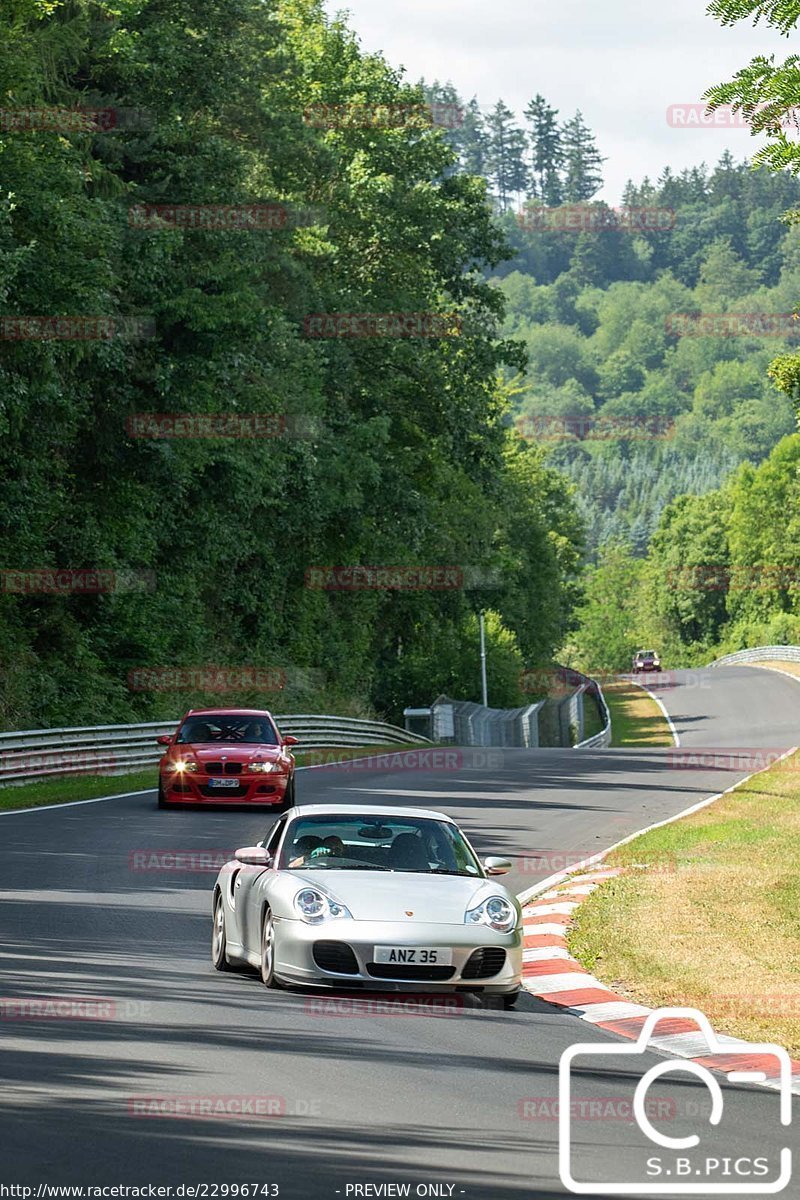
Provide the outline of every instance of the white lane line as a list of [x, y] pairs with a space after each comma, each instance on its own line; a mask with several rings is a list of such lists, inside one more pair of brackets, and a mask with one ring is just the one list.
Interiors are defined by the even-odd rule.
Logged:
[[671, 717], [666, 708], [662, 700], [643, 684], [632, 678], [630, 682], [639, 687], [646, 692], [659, 708], [667, 723], [673, 737], [675, 746], [679, 747], [681, 744], [679, 735]]
[[574, 865], [567, 870], [558, 873], [518, 894], [517, 898], [522, 906], [526, 905], [543, 890], [549, 890], [559, 883], [566, 882], [571, 876], [583, 871], [588, 867], [594, 867], [615, 850], [654, 830], [670, 825], [703, 809], [717, 801], [723, 796], [737, 790], [758, 776], [797, 752], [799, 746], [793, 746], [770, 764], [738, 781], [723, 791], [713, 795], [666, 819], [652, 824], [622, 839], [606, 849]]
[[[0, 816], [13, 816], [37, 812], [46, 812], [65, 809], [90, 804], [94, 804], [127, 797], [147, 795], [157, 792], [157, 785], [151, 788], [137, 791], [127, 792], [85, 800], [34, 806], [27, 808], [4, 810], [0, 811]], [[296, 767], [295, 771], [317, 770], [330, 767], [328, 763]], [[343, 760], [348, 763], [359, 763], [369, 761], [375, 755], [370, 755], [364, 758]], [[266, 814], [268, 809], [264, 808], [257, 810]]]

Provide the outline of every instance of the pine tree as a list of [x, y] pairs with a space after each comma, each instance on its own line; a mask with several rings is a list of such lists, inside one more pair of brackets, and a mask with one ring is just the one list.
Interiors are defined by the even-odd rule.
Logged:
[[549, 206], [561, 205], [563, 196], [560, 174], [563, 158], [561, 135], [557, 119], [558, 111], [550, 106], [541, 94], [537, 94], [524, 111], [530, 126], [532, 193]]
[[499, 200], [502, 211], [507, 211], [511, 198], [515, 195], [527, 193], [529, 174], [525, 160], [526, 144], [525, 134], [514, 122], [514, 113], [499, 99], [486, 121], [489, 140], [488, 153], [488, 171], [490, 181]]
[[485, 122], [477, 98], [473, 97], [464, 110], [462, 123], [458, 131], [459, 148], [461, 165], [464, 172], [486, 177], [488, 172], [489, 140]]
[[593, 135], [585, 123], [580, 110], [562, 126], [561, 134], [564, 156], [564, 199], [571, 203], [579, 203], [590, 199], [603, 187], [602, 164], [605, 160], [600, 154]]

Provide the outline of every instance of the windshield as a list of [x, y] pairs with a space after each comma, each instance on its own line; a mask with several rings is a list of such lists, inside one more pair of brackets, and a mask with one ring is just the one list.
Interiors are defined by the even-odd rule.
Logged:
[[276, 731], [269, 718], [226, 714], [190, 717], [183, 723], [176, 739], [178, 743], [192, 743], [196, 744], [209, 743], [279, 745], [279, 739]]
[[278, 863], [279, 869], [328, 870], [354, 870], [435, 874], [480, 877], [482, 872], [474, 853], [456, 826], [448, 822], [425, 818], [397, 817], [389, 815], [384, 819], [354, 814], [302, 818], [293, 822]]

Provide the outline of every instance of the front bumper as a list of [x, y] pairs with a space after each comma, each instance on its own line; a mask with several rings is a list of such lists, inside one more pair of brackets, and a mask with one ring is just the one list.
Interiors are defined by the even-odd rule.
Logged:
[[162, 773], [161, 778], [162, 787], [168, 803], [192, 805], [202, 804], [225, 805], [279, 805], [283, 803], [289, 780], [289, 775], [276, 773], [262, 774], [243, 773], [234, 777], [237, 786], [228, 788], [213, 788], [210, 783], [211, 775], [199, 773], [184, 773]]
[[[281, 982], [303, 986], [417, 992], [467, 990], [499, 994], [516, 992], [521, 985], [523, 937], [521, 928], [509, 934], [498, 933], [486, 927], [470, 927], [458, 925], [422, 924], [359, 921], [347, 919], [326, 921], [318, 925], [310, 925], [300, 920], [276, 919], [276, 973]], [[434, 970], [421, 968], [404, 969], [374, 964], [374, 948], [379, 945], [405, 947], [439, 947], [452, 950], [452, 967]], [[351, 970], [332, 970], [320, 965], [320, 961], [329, 963], [338, 959], [341, 967], [348, 956], [342, 951], [320, 953], [318, 943], [349, 947]], [[499, 971], [485, 972], [502, 960]], [[476, 951], [490, 951], [478, 959], [474, 957]], [[476, 965], [484, 972], [475, 975]]]

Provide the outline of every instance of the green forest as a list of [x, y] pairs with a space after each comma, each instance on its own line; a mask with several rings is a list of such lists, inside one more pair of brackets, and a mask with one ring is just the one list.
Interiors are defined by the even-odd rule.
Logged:
[[[0, 596], [0, 721], [5, 729], [165, 718], [220, 698], [194, 683], [159, 691], [130, 685], [145, 672], [256, 666], [284, 684], [278, 691], [246, 686], [223, 698], [288, 712], [329, 711], [400, 718], [404, 705], [429, 703], [439, 692], [476, 699], [478, 612], [486, 612], [491, 702], [519, 703], [521, 672], [560, 660], [592, 670], [620, 670], [643, 642], [663, 647], [667, 665], [704, 661], [721, 648], [798, 636], [796, 583], [782, 572], [779, 587], [735, 587], [735, 571], [768, 565], [790, 569], [796, 475], [794, 313], [800, 288], [800, 232], [785, 215], [800, 203], [793, 162], [737, 163], [727, 154], [715, 165], [628, 184], [619, 211], [599, 202], [604, 158], [582, 112], [562, 117], [537, 93], [519, 120], [501, 99], [488, 108], [439, 82], [410, 84], [380, 56], [365, 53], [344, 20], [326, 17], [320, 0], [6, 0], [0, 18], [0, 402], [2, 470]], [[309, 576], [333, 567], [449, 571], [457, 586], [309, 587]], [[136, 436], [149, 414], [263, 421], [279, 436]], [[176, 206], [280, 212], [281, 220], [237, 225], [170, 218]], [[24, 585], [25, 572], [105, 572], [116, 584], [96, 591]], [[707, 313], [729, 322], [719, 336], [698, 335], [691, 321]], [[410, 336], [379, 333], [372, 318], [389, 315], [392, 330], [416, 318]], [[318, 120], [315, 114], [348, 110], [394, 118]], [[435, 317], [447, 333], [420, 334], [419, 314]], [[81, 320], [105, 334], [65, 336]], [[752, 328], [751, 314], [775, 314], [776, 323]], [[723, 582], [697, 587], [696, 566]], [[437, 105], [458, 113], [457, 121], [436, 121]]]

